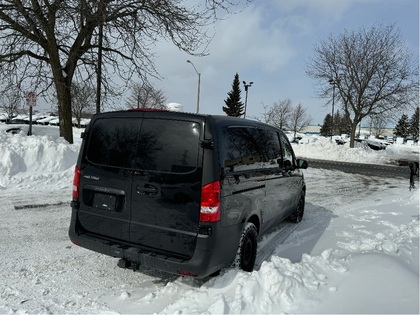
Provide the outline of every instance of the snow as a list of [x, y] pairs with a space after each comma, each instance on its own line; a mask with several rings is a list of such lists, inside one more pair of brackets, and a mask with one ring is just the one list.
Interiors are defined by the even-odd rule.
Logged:
[[[347, 141], [345, 145], [338, 145], [335, 143], [335, 139], [340, 137], [333, 138], [333, 139], [315, 136], [304, 136], [300, 141], [300, 145], [296, 145], [294, 148], [296, 155], [316, 159], [332, 160], [348, 162], [375, 164], [394, 164], [394, 162], [400, 159], [406, 159], [415, 161], [419, 159], [419, 146], [414, 144], [410, 145], [400, 144], [387, 145], [385, 150], [380, 150], [376, 151], [367, 147], [367, 142], [357, 143], [356, 141], [356, 148], [352, 149], [349, 148], [349, 139], [343, 138]], [[368, 142], [373, 143], [384, 143], [384, 141], [372, 139], [369, 139]]]
[[[329, 170], [308, 168], [305, 172], [307, 187], [307, 202], [303, 221], [296, 225], [285, 223], [260, 239], [256, 269], [250, 273], [231, 268], [224, 269], [220, 275], [205, 281], [171, 275], [147, 269], [134, 272], [117, 268], [116, 259], [89, 251], [71, 244], [67, 236], [70, 219], [70, 200], [73, 171], [81, 141], [80, 130], [75, 129], [75, 144], [70, 145], [58, 137], [58, 127], [33, 125], [33, 136], [26, 136], [25, 130], [15, 135], [4, 132], [8, 125], [0, 124], [0, 280], [0, 314], [55, 313], [120, 314], [135, 313], [196, 314], [245, 313], [419, 313], [419, 190], [408, 191], [408, 178], [392, 178], [372, 177]], [[337, 145], [326, 139], [313, 136], [299, 144], [294, 144], [296, 155], [303, 158], [387, 164], [402, 158], [418, 158], [419, 147], [399, 144], [389, 145], [386, 150], [374, 151], [366, 147], [351, 149], [346, 145]]]

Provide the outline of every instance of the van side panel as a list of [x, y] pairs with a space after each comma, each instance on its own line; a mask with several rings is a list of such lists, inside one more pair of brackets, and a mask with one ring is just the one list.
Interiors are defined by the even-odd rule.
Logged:
[[231, 225], [238, 224], [242, 226], [246, 219], [254, 212], [259, 218], [263, 215], [265, 207], [265, 175], [263, 171], [263, 158], [260, 146], [256, 137], [258, 129], [248, 126], [225, 126], [219, 130], [219, 138], [223, 141], [220, 145], [220, 160], [223, 176], [222, 187], [222, 201], [223, 215], [222, 226], [226, 227]]

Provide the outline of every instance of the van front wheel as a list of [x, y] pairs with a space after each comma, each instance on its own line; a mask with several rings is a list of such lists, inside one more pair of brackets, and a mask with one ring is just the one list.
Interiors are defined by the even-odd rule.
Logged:
[[256, 227], [253, 223], [248, 222], [245, 226], [241, 235], [241, 238], [239, 243], [238, 250], [235, 261], [235, 265], [241, 269], [249, 272], [253, 270], [255, 263], [256, 259], [257, 247], [257, 235], [258, 235]]

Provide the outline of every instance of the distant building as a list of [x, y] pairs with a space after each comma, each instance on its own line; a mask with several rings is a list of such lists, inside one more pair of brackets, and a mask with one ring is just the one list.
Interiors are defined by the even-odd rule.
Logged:
[[300, 133], [309, 134], [320, 134], [321, 126], [317, 125], [313, 125], [315, 126], [307, 126], [303, 128], [300, 132]]

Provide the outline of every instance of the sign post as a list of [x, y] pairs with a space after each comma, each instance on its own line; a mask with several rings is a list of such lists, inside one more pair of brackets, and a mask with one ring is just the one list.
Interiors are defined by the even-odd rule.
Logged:
[[29, 125], [28, 136], [32, 135], [32, 109], [36, 104], [36, 96], [35, 92], [31, 91], [26, 93], [26, 103], [28, 107], [29, 105]]

